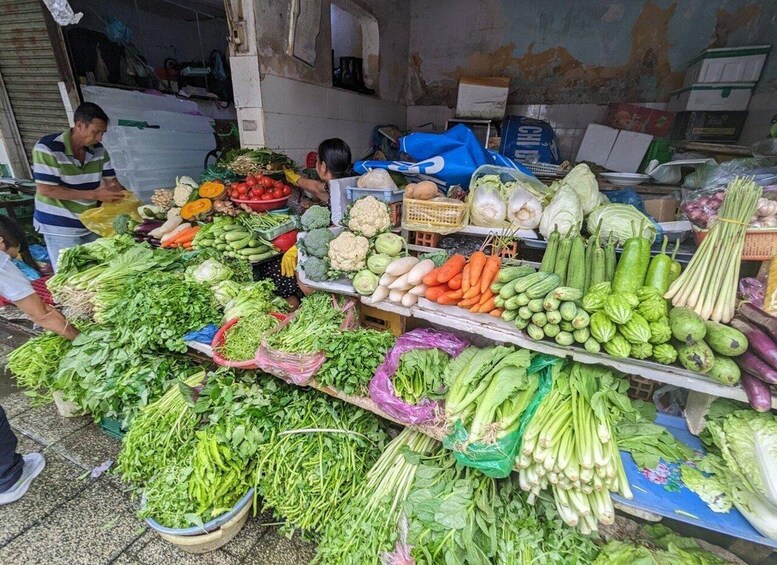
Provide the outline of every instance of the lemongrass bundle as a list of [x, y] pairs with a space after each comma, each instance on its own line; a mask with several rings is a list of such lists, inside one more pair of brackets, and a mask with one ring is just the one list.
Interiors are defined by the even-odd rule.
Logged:
[[672, 300], [673, 306], [691, 308], [704, 319], [727, 323], [733, 318], [736, 299], [736, 290], [740, 272], [742, 251], [747, 230], [762, 193], [761, 187], [754, 183], [752, 177], [737, 177], [728, 185], [718, 218], [697, 250], [683, 273], [671, 285], [664, 297]]

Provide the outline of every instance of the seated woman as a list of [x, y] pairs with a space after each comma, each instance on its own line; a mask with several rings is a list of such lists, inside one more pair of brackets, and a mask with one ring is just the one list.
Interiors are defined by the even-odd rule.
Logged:
[[297, 186], [316, 203], [329, 204], [328, 182], [334, 179], [338, 179], [347, 176], [351, 169], [351, 161], [352, 157], [350, 147], [340, 138], [331, 138], [320, 143], [317, 154], [316, 171], [321, 180], [309, 179], [295, 174], [287, 175], [288, 180]]

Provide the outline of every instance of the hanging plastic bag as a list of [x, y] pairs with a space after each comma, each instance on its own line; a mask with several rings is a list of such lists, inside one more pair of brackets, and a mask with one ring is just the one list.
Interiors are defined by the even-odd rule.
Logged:
[[134, 220], [138, 222], [143, 221], [137, 211], [138, 207], [142, 205], [132, 192], [126, 191], [122, 199], [118, 201], [109, 203], [104, 203], [100, 206], [88, 210], [80, 214], [79, 218], [86, 228], [95, 233], [103, 237], [111, 237], [117, 234], [112, 224], [116, 217], [126, 214], [130, 216]]
[[426, 398], [416, 405], [407, 404], [397, 396], [391, 379], [399, 367], [400, 357], [408, 351], [418, 349], [439, 349], [446, 352], [452, 357], [458, 356], [469, 344], [465, 341], [452, 334], [431, 329], [415, 329], [399, 337], [381, 365], [377, 369], [375, 374], [369, 385], [369, 395], [379, 408], [393, 418], [405, 424], [414, 425], [430, 422], [436, 416], [439, 406], [436, 401]]

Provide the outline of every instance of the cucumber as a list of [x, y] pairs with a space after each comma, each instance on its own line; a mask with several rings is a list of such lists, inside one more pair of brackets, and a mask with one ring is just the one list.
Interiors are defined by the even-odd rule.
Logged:
[[224, 235], [224, 239], [228, 242], [231, 242], [243, 239], [250, 240], [250, 233], [244, 230], [234, 231], [228, 233]]
[[531, 321], [533, 324], [541, 328], [547, 325], [547, 315], [543, 312], [537, 312], [532, 316]]
[[561, 331], [558, 325], [549, 322], [542, 328], [544, 332], [547, 337], [554, 338]]
[[521, 266], [505, 267], [499, 271], [497, 277], [497, 282], [504, 284], [522, 277], [535, 273], [535, 269], [533, 267], [526, 265]]
[[526, 305], [524, 304], [519, 304], [518, 301], [519, 296], [513, 297], [505, 300], [504, 304], [504, 308], [511, 310], [516, 310], [521, 307]]
[[503, 320], [507, 321], [511, 321], [515, 320], [518, 316], [518, 314], [517, 310], [505, 310], [502, 314], [501, 316]]
[[533, 285], [542, 281], [551, 276], [552, 273], [538, 272], [526, 276], [519, 279], [514, 285], [514, 290], [519, 294], [524, 292], [529, 289]]
[[516, 295], [517, 293], [513, 284], [504, 284], [499, 291], [499, 296], [506, 300]]
[[527, 305], [530, 300], [530, 299], [525, 293], [521, 293], [514, 297], [518, 306], [523, 306]]
[[249, 256], [248, 259], [251, 262], [257, 262], [262, 260], [267, 259], [277, 254], [276, 253], [275, 251], [268, 251], [266, 252], [261, 254]]
[[245, 238], [240, 240], [232, 241], [229, 244], [233, 250], [237, 251], [247, 247], [251, 238]]
[[546, 311], [554, 311], [559, 309], [560, 305], [560, 300], [554, 297], [552, 292], [545, 297], [543, 302], [543, 306]]
[[568, 346], [574, 344], [574, 338], [571, 332], [564, 331], [560, 331], [555, 337], [556, 343], [563, 346]]
[[579, 289], [582, 293], [585, 283], [585, 245], [582, 237], [578, 235], [572, 242], [569, 260], [566, 273], [566, 283], [568, 287]]
[[570, 322], [577, 316], [578, 307], [572, 302], [566, 301], [561, 303], [559, 310], [563, 320]]
[[529, 323], [526, 329], [527, 333], [531, 339], [538, 341], [538, 340], [542, 340], [545, 336], [544, 331], [539, 327], [532, 323]]
[[499, 296], [497, 295], [494, 299], [494, 304], [496, 308], [504, 308], [505, 306], [505, 300]]
[[585, 344], [585, 342], [589, 339], [590, 335], [590, 331], [587, 326], [583, 328], [577, 329], [573, 332], [573, 336], [576, 342], [581, 344]]
[[529, 324], [529, 320], [518, 317], [513, 321], [513, 322], [516, 328], [520, 330], [522, 330], [526, 328]]
[[226, 251], [229, 246], [227, 244], [223, 243], [219, 243], [215, 245], [215, 246], [218, 251]]
[[[560, 324], [563, 320], [559, 311], [557, 310], [547, 311], [546, 314], [547, 320], [549, 324], [553, 324], [556, 325]], [[553, 335], [549, 337], [554, 337]]]
[[527, 305], [528, 309], [535, 313], [542, 312], [544, 309], [543, 300], [538, 298], [536, 299], [531, 299]]
[[572, 287], [568, 286], [559, 286], [551, 291], [549, 295], [561, 301], [573, 301], [580, 300], [583, 296], [583, 291], [577, 288]]
[[502, 288], [506, 285], [503, 284], [505, 283], [495, 282], [490, 287], [491, 291], [495, 294], [499, 294]]
[[527, 320], [531, 319], [534, 313], [527, 307], [523, 306], [518, 309], [518, 316], [523, 319]]
[[561, 284], [565, 284], [572, 244], [572, 238], [565, 238], [560, 243], [553, 271], [556, 274], [561, 278]]
[[551, 274], [541, 281], [537, 282], [527, 289], [526, 292], [530, 299], [539, 298], [544, 298], [549, 292], [557, 287], [561, 284], [561, 277], [556, 274]]

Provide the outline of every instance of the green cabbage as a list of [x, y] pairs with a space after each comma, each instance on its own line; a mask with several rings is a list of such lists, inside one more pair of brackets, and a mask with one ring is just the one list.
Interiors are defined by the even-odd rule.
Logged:
[[547, 240], [556, 226], [562, 235], [568, 234], [574, 236], [579, 234], [583, 222], [584, 212], [579, 198], [574, 188], [561, 183], [552, 200], [544, 210], [540, 221], [539, 230], [543, 237]]
[[574, 190], [578, 197], [584, 214], [588, 214], [598, 207], [602, 204], [602, 196], [599, 190], [598, 182], [595, 176], [591, 171], [587, 164], [581, 163], [572, 169], [561, 182]]
[[214, 259], [208, 259], [198, 265], [190, 267], [186, 269], [186, 274], [198, 282], [214, 284], [230, 279], [233, 274], [233, 270]]
[[642, 225], [642, 236], [653, 242], [656, 236], [656, 228], [650, 220], [633, 206], [629, 205], [617, 204], [607, 204], [596, 209], [589, 215], [586, 226], [589, 233], [594, 235], [599, 229], [600, 239], [604, 242], [608, 241], [611, 233], [618, 244], [623, 244], [628, 238], [633, 237]]

